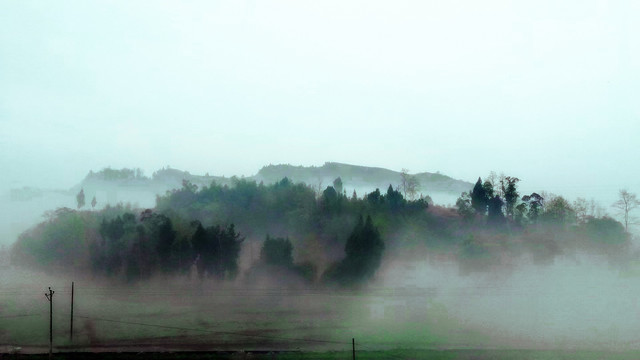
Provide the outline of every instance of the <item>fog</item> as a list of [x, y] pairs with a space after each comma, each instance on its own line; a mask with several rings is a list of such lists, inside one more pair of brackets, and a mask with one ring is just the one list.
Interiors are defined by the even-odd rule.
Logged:
[[[605, 260], [596, 258], [564, 259], [560, 258], [551, 265], [539, 265], [527, 264], [525, 260], [506, 271], [461, 275], [459, 266], [452, 262], [419, 263], [388, 265], [388, 270], [381, 277], [381, 283], [388, 285], [434, 289], [436, 296], [429, 301], [430, 306], [444, 312], [442, 316], [460, 331], [470, 331], [478, 337], [466, 337], [464, 341], [469, 341], [468, 346], [538, 349], [637, 349], [640, 345], [637, 341], [638, 317], [640, 311], [637, 264], [634, 272], [612, 269]], [[406, 319], [412, 318], [411, 309], [407, 308]]]
[[0, 272], [3, 323], [0, 339], [3, 344], [19, 344], [34, 349], [45, 346], [47, 336], [45, 323], [48, 305], [42, 295], [49, 285], [56, 291], [54, 306], [56, 343], [61, 344], [68, 335], [70, 284], [75, 280], [75, 344], [90, 349], [179, 349], [236, 350], [240, 348], [265, 349], [346, 350], [350, 337], [355, 337], [361, 349], [413, 348], [418, 349], [482, 349], [637, 350], [640, 269], [636, 262], [625, 269], [613, 266], [600, 256], [561, 257], [551, 264], [535, 265], [523, 255], [514, 266], [464, 274], [451, 254], [433, 252], [422, 259], [414, 253], [409, 257], [397, 253], [386, 256], [374, 282], [361, 290], [340, 290], [296, 283], [284, 274], [273, 274], [258, 282], [247, 283], [242, 276], [235, 281], [222, 283], [190, 277], [162, 277], [128, 286], [79, 274], [56, 276], [17, 269]]
[[[305, 284], [281, 271], [249, 281], [248, 273], [258, 256], [260, 242], [269, 231], [288, 237], [288, 229], [280, 224], [250, 229], [239, 259], [241, 270], [236, 281], [199, 280], [196, 276], [160, 277], [130, 285], [84, 273], [41, 271], [8, 264], [8, 252], [20, 234], [44, 220], [57, 208], [77, 209], [75, 197], [87, 172], [108, 168], [141, 168], [148, 175], [165, 166], [215, 176], [253, 176], [266, 164], [317, 166], [329, 161], [415, 172], [436, 172], [472, 183], [492, 171], [519, 178], [519, 196], [545, 191], [568, 199], [594, 199], [611, 218], [622, 219], [611, 207], [621, 189], [640, 194], [640, 168], [634, 162], [640, 154], [640, 103], [636, 98], [640, 78], [639, 1], [455, 1], [234, 1], [147, 2], [112, 1], [89, 4], [75, 0], [56, 3], [26, 1], [0, 3], [0, 234], [0, 346], [22, 345], [41, 352], [45, 350], [47, 305], [43, 293], [50, 285], [55, 291], [55, 344], [68, 346], [66, 329], [71, 281], [77, 285], [77, 345], [90, 349], [109, 347], [157, 349], [349, 349], [351, 337], [369, 349], [397, 348], [638, 349], [640, 299], [637, 224], [631, 224], [629, 262], [624, 265], [594, 251], [561, 254], [540, 265], [524, 254], [501, 259], [487, 269], [467, 269], [460, 259], [454, 222], [451, 248], [389, 246], [374, 280], [357, 291]], [[86, 188], [87, 203], [97, 197], [96, 211], [122, 202], [138, 215], [142, 209], [155, 207], [155, 195], [168, 189], [111, 188]], [[343, 242], [305, 250], [297, 246], [318, 240], [296, 239], [295, 260], [313, 259], [321, 271], [343, 253]], [[427, 186], [419, 191], [432, 197], [442, 218], [458, 218], [453, 208], [459, 194], [434, 193]], [[423, 241], [427, 236], [402, 229], [387, 240]], [[344, 185], [348, 195], [355, 189], [359, 196], [374, 189]], [[205, 225], [216, 225], [219, 219], [208, 218]]]
[[98, 10], [75, 0], [56, 5], [27, 1], [0, 4], [0, 67], [3, 80], [0, 85], [0, 167], [4, 169], [0, 191], [27, 186], [68, 190], [91, 169], [140, 167], [148, 173], [167, 165], [202, 174], [250, 176], [265, 164], [319, 165], [328, 161], [441, 173], [471, 182], [491, 169], [521, 178], [527, 193], [544, 190], [569, 196], [594, 197], [602, 203], [621, 188], [640, 192], [638, 168], [627, 163], [638, 155], [639, 109], [634, 96], [638, 81], [640, 49], [633, 34], [640, 32], [635, 20], [639, 5], [633, 1], [517, 2], [462, 3], [359, 1], [346, 2], [247, 1], [232, 3], [195, 1], [188, 4], [162, 3], [101, 2]]
[[[34, 196], [24, 199], [15, 199], [10, 191], [0, 194], [0, 244], [8, 247], [15, 242], [20, 234], [39, 223], [47, 219], [47, 213], [63, 207], [73, 209], [77, 207], [76, 195], [77, 191], [66, 189], [32, 189]], [[115, 191], [106, 186], [93, 193], [87, 193], [88, 203], [95, 195], [99, 200], [95, 210], [99, 210], [108, 205], [114, 206], [118, 204], [129, 204], [134, 208], [152, 208], [155, 204], [155, 195], [152, 190], [146, 191], [130, 190], [119, 188]]]

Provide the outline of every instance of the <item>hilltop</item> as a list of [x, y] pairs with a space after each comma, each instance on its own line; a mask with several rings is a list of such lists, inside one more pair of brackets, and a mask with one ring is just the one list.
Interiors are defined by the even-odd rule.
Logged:
[[[296, 166], [287, 164], [267, 165], [260, 169], [257, 174], [242, 179], [267, 185], [276, 183], [286, 177], [295, 183], [303, 183], [320, 192], [332, 184], [335, 179], [340, 177], [344, 188], [350, 195], [354, 190], [361, 196], [378, 188], [385, 191], [390, 184], [396, 189], [401, 182], [401, 172], [378, 167], [371, 167], [331, 162], [327, 162], [321, 166]], [[116, 170], [107, 168], [97, 172], [90, 171], [83, 181], [70, 190], [77, 192], [82, 187], [90, 192], [131, 190], [150, 192], [154, 194], [162, 194], [166, 191], [182, 187], [183, 179], [199, 187], [208, 186], [213, 182], [217, 184], [232, 186], [234, 177], [213, 176], [208, 173], [204, 175], [194, 175], [187, 171], [171, 168], [163, 168], [153, 173], [151, 177], [144, 176], [139, 169], [126, 169]], [[448, 176], [437, 173], [424, 172], [411, 175], [419, 182], [418, 193], [432, 196], [436, 194], [451, 196], [457, 196], [464, 191], [468, 191], [474, 186], [470, 182], [454, 179]], [[114, 196], [108, 196], [110, 203]]]
[[[320, 183], [325, 187], [331, 184], [334, 179], [340, 177], [345, 188], [367, 189], [372, 192], [376, 188], [384, 190], [390, 185], [397, 186], [401, 180], [401, 173], [383, 168], [352, 165], [334, 162], [327, 162], [319, 167], [312, 166], [308, 167], [288, 165], [269, 165], [262, 168], [253, 178], [258, 182], [273, 183], [285, 177], [289, 178], [294, 182], [300, 182], [317, 187]], [[420, 185], [419, 191], [430, 195], [434, 193], [445, 193], [458, 196], [461, 192], [471, 190], [473, 183], [454, 179], [448, 176], [437, 173], [422, 172], [414, 174]]]

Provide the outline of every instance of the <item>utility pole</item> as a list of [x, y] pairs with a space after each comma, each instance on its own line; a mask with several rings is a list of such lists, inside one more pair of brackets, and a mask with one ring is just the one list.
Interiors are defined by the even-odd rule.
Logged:
[[52, 354], [52, 303], [54, 292], [49, 286], [49, 294], [45, 293], [45, 297], [46, 297], [50, 304], [50, 311], [49, 338], [50, 345], [49, 348], [49, 357], [51, 360]]
[[357, 359], [356, 358], [355, 347], [355, 338], [352, 338], [352, 350], [353, 360]]
[[70, 342], [74, 341], [73, 340], [73, 313], [74, 307], [74, 282], [72, 282], [71, 295], [71, 304], [70, 323]]

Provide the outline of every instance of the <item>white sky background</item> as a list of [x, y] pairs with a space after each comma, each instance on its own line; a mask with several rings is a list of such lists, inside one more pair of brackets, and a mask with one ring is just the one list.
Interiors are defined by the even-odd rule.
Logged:
[[333, 161], [416, 172], [435, 171], [471, 182], [493, 170], [521, 178], [521, 193], [544, 190], [566, 195], [612, 200], [620, 187], [640, 191], [640, 2], [636, 1], [260, 1], [0, 1], [0, 189], [28, 186], [68, 188], [80, 181], [90, 169], [140, 167], [148, 174], [166, 165], [196, 174], [253, 175], [266, 164], [320, 165]]

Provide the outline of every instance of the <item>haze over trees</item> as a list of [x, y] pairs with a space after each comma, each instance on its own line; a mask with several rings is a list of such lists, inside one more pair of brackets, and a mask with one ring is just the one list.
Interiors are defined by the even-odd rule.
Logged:
[[383, 252], [385, 247], [378, 230], [373, 224], [370, 215], [364, 222], [361, 216], [346, 242], [345, 247], [345, 258], [331, 266], [324, 276], [326, 280], [333, 281], [345, 286], [359, 285], [371, 279], [380, 265]]
[[[402, 193], [412, 194], [411, 176], [405, 171], [397, 177], [400, 186], [387, 185], [385, 192], [377, 189], [360, 197], [355, 193], [346, 197], [341, 177], [337, 177], [318, 194], [315, 184], [294, 183], [286, 177], [271, 185], [245, 179], [230, 178], [230, 185], [216, 183], [200, 186], [183, 178], [181, 187], [157, 196], [155, 208], [138, 209], [127, 206], [108, 206], [98, 211], [79, 211], [63, 208], [47, 213], [47, 220], [22, 234], [12, 249], [13, 262], [49, 269], [90, 271], [93, 275], [133, 282], [156, 276], [193, 276], [205, 281], [245, 281], [256, 283], [264, 280], [264, 275], [275, 274], [308, 284], [331, 284], [343, 287], [361, 287], [372, 281], [388, 253], [407, 253], [411, 256], [433, 252], [442, 252], [454, 256], [464, 271], [481, 271], [530, 258], [541, 264], [551, 262], [558, 256], [581, 253], [603, 254], [613, 263], [622, 264], [629, 259], [629, 235], [625, 226], [614, 219], [602, 214], [594, 204], [581, 199], [571, 203], [562, 197], [543, 193], [519, 194], [519, 178], [508, 176], [481, 178], [457, 199], [455, 208], [428, 205], [428, 196], [414, 200]], [[240, 267], [243, 249], [252, 249], [252, 244], [260, 244], [260, 256], [256, 259], [250, 256], [248, 266]], [[621, 208], [627, 214], [638, 205], [634, 194], [623, 193], [629, 204]], [[128, 179], [143, 179], [141, 172], [126, 173]], [[631, 222], [626, 216], [625, 225]]]

